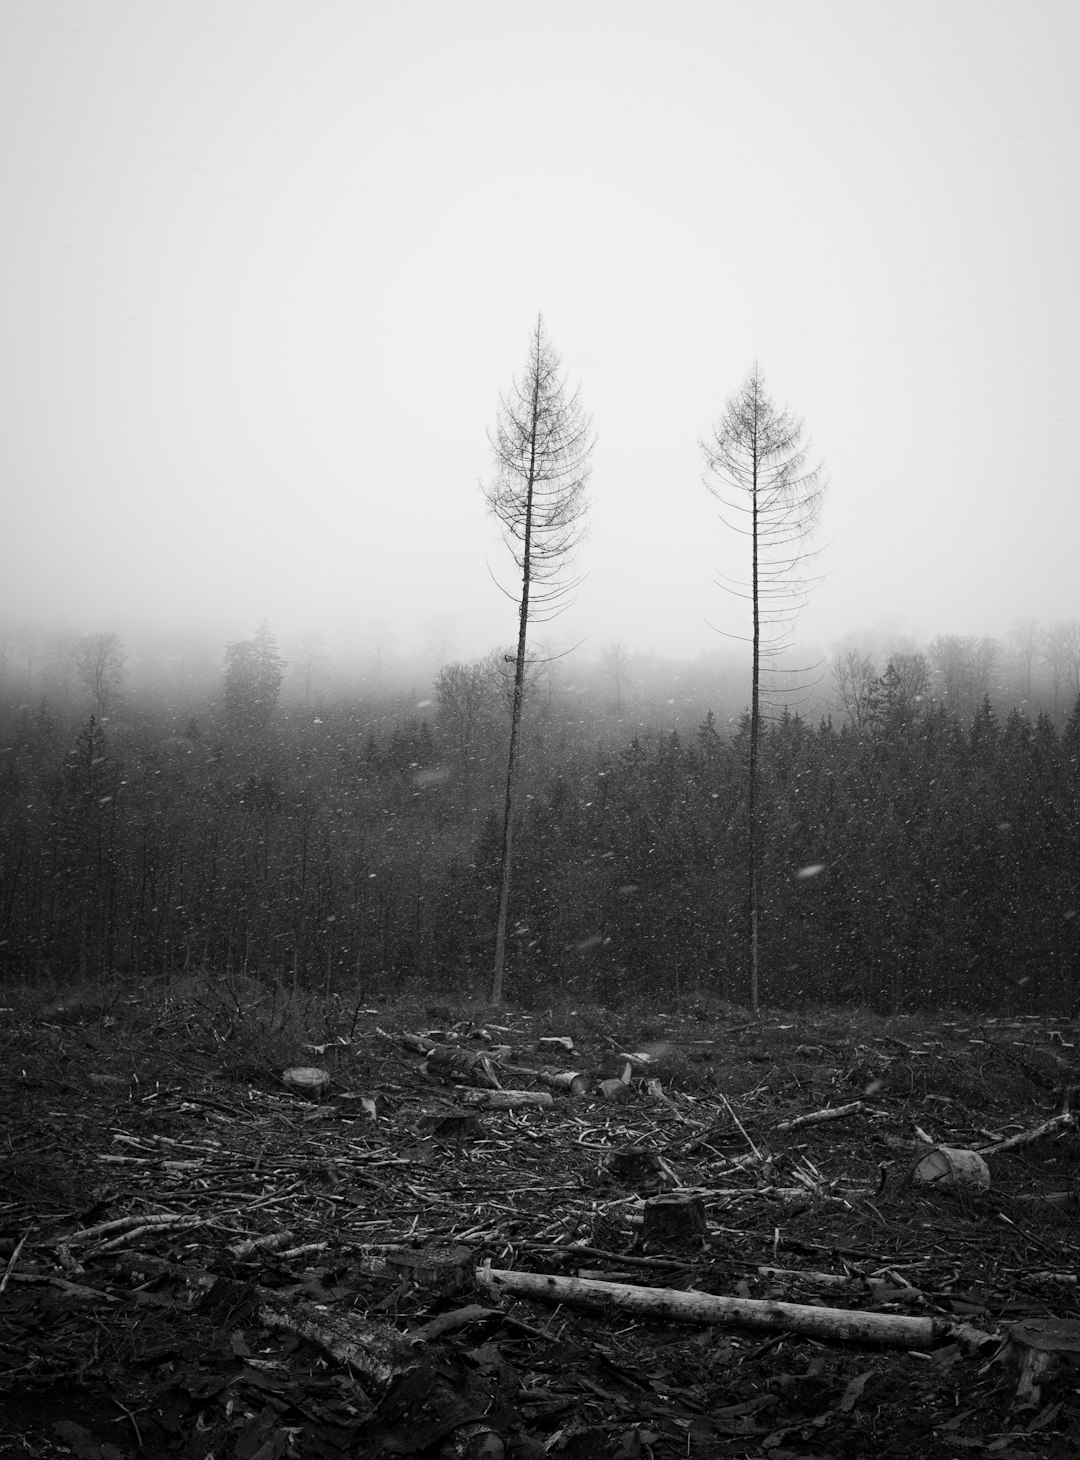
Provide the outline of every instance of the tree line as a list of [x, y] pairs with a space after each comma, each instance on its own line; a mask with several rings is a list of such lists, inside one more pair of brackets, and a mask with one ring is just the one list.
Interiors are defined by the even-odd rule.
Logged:
[[[826, 486], [798, 418], [774, 405], [756, 364], [701, 445], [704, 478], [726, 530], [744, 541], [746, 577], [721, 575], [717, 583], [736, 603], [723, 636], [746, 643], [750, 662], [749, 706], [734, 735], [722, 736], [710, 710], [691, 745], [637, 734], [603, 770], [567, 750], [575, 737], [537, 711], [536, 683], [555, 662], [530, 640], [534, 627], [560, 614], [579, 581], [573, 559], [584, 533], [594, 434], [538, 316], [524, 368], [501, 399], [490, 443], [495, 475], [482, 491], [510, 552], [517, 633], [513, 652], [442, 668], [435, 686], [439, 715], [398, 722], [387, 744], [347, 699], [309, 720], [322, 658], [316, 635], [299, 646], [304, 712], [291, 728], [277, 710], [287, 665], [268, 626], [226, 647], [223, 693], [208, 754], [197, 716], [146, 756], [136, 717], [126, 710], [119, 737], [105, 727], [121, 703], [125, 650], [113, 632], [56, 641], [50, 668], [81, 683], [94, 708], [60, 764], [43, 773], [57, 725], [43, 699], [33, 732], [23, 711], [3, 786], [11, 849], [0, 861], [16, 963], [50, 972], [58, 959], [85, 975], [90, 966], [171, 971], [176, 962], [310, 971], [316, 950], [329, 984], [347, 956], [361, 969], [474, 980], [480, 947], [493, 963], [492, 1002], [500, 1003], [508, 961], [521, 990], [576, 983], [577, 962], [558, 958], [552, 928], [575, 932], [562, 950], [589, 952], [587, 983], [633, 985], [660, 950], [651, 940], [660, 927], [668, 957], [678, 954], [675, 995], [689, 982], [758, 1004], [764, 978], [774, 997], [863, 997], [875, 1002], [967, 995], [971, 968], [996, 967], [996, 955], [943, 940], [955, 965], [943, 977], [937, 963], [948, 902], [957, 925], [980, 898], [969, 878], [952, 906], [943, 880], [916, 888], [902, 872], [905, 854], [934, 865], [940, 849], [904, 838], [869, 859], [883, 883], [855, 895], [863, 862], [842, 877], [848, 933], [821, 916], [828, 894], [793, 895], [782, 872], [791, 843], [858, 844], [867, 818], [884, 812], [869, 794], [850, 799], [868, 765], [877, 766], [882, 794], [934, 770], [904, 829], [933, 823], [941, 774], [950, 773], [973, 804], [992, 801], [957, 747], [998, 746], [999, 732], [988, 691], [998, 658], [993, 640], [940, 638], [923, 652], [893, 652], [884, 671], [864, 643], [843, 645], [832, 661], [832, 688], [843, 726], [824, 718], [812, 736], [791, 704], [793, 623], [818, 577], [811, 543]], [[1030, 726], [1035, 665], [1040, 656], [1052, 667], [1055, 715], [1070, 682], [1080, 698], [1080, 636], [1021, 623], [1015, 637], [1028, 693], [1001, 736], [1015, 758]], [[819, 851], [792, 875], [795, 883], [830, 888], [845, 857]], [[601, 656], [623, 713], [629, 657], [617, 642]], [[1075, 712], [1061, 736], [1044, 715], [1028, 738], [1069, 754]], [[855, 907], [889, 931], [859, 944]], [[15, 641], [0, 634], [0, 705]], [[631, 787], [639, 803], [611, 811], [612, 788]], [[624, 876], [614, 901], [604, 894], [603, 866]], [[844, 818], [805, 819], [811, 805], [843, 807]], [[858, 945], [861, 974], [852, 986], [844, 949]], [[783, 764], [797, 749], [807, 762], [791, 784]], [[468, 821], [483, 810], [483, 823], [470, 854]], [[565, 905], [545, 911], [545, 897], [559, 885]], [[919, 941], [915, 926], [937, 928], [938, 943]], [[646, 814], [656, 780], [667, 798]], [[954, 747], [950, 765], [938, 765], [939, 743]], [[493, 764], [503, 757], [496, 814]], [[379, 635], [376, 682], [382, 683], [384, 638]], [[800, 705], [816, 687], [799, 684]], [[23, 636], [29, 680], [31, 637]]]
[[[161, 978], [197, 968], [388, 992], [407, 982], [481, 995], [487, 988], [500, 893], [501, 807], [512, 685], [504, 655], [443, 668], [428, 706], [411, 696], [329, 697], [316, 710], [277, 702], [284, 666], [265, 631], [262, 662], [251, 648], [227, 655], [222, 695], [196, 715], [131, 700], [120, 717], [4, 705], [0, 792], [0, 972], [5, 979]], [[761, 998], [765, 1003], [855, 1002], [885, 1010], [951, 1005], [1070, 1013], [1080, 997], [1080, 700], [1061, 722], [1014, 707], [1000, 716], [986, 697], [969, 718], [947, 704], [904, 658], [875, 676], [860, 716], [822, 715], [815, 723], [783, 709], [762, 725], [760, 754], [764, 815], [759, 853]], [[602, 679], [588, 704], [539, 675], [527, 682], [521, 789], [515, 814], [517, 866], [507, 930], [507, 967], [516, 999], [745, 999], [745, 863], [749, 718], [721, 727], [710, 713], [683, 730], [629, 727], [615, 713]]]

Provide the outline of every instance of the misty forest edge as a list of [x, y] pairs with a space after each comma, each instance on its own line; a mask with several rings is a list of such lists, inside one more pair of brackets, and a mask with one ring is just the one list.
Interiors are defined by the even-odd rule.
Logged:
[[333, 667], [315, 633], [284, 657], [268, 624], [225, 650], [224, 675], [190, 656], [147, 653], [133, 666], [117, 633], [78, 635], [0, 623], [0, 980], [27, 982], [160, 978], [198, 969], [390, 994], [406, 985], [476, 996], [488, 985], [495, 943], [497, 1003], [505, 964], [514, 999], [640, 1000], [858, 1003], [886, 1013], [947, 1006], [1075, 1015], [1080, 1004], [1080, 624], [1017, 623], [1009, 642], [951, 636], [879, 650], [854, 638], [836, 647], [825, 670], [808, 678], [790, 654], [790, 630], [807, 591], [804, 569], [824, 478], [807, 462], [801, 422], [773, 407], [756, 366], [702, 448], [723, 525], [748, 537], [749, 576], [719, 586], [750, 605], [751, 705], [746, 709], [746, 657], [731, 649], [688, 666], [640, 659], [615, 640], [586, 671], [528, 646], [530, 625], [553, 615], [572, 588], [593, 436], [538, 320], [526, 369], [500, 403], [488, 504], [502, 525], [518, 576], [515, 650], [437, 666], [430, 696], [419, 696], [389, 662], [389, 635], [373, 633], [365, 663]]

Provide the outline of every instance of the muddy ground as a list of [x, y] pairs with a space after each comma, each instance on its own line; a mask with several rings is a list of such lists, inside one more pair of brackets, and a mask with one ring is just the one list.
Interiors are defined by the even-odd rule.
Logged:
[[[753, 1015], [731, 1008], [639, 1015], [591, 1009], [523, 1011], [366, 1004], [198, 980], [153, 996], [114, 990], [46, 998], [8, 990], [0, 1021], [0, 1455], [108, 1460], [267, 1460], [311, 1456], [636, 1457], [1073, 1456], [1080, 1454], [1080, 1133], [1068, 1118], [1012, 1149], [992, 1149], [1075, 1108], [1080, 1062], [1076, 1023], [1019, 1019], [880, 1020], [856, 1013]], [[737, 1322], [664, 1299], [656, 1312], [634, 1311], [641, 1289], [757, 1300]], [[560, 1281], [540, 1295], [515, 1293], [484, 1277], [486, 1262], [498, 1272], [547, 1274]], [[983, 1153], [988, 1187], [971, 1158], [938, 1158], [945, 1178], [921, 1183], [911, 1175], [937, 1146]], [[673, 1197], [687, 1230], [646, 1236], [658, 1196]], [[1046, 1352], [1048, 1372], [1018, 1395], [1019, 1359]], [[295, 1065], [327, 1071], [325, 1090], [281, 1079]], [[831, 1309], [872, 1315], [870, 1333], [831, 1319]], [[591, 1299], [574, 1277], [617, 1285]], [[491, 1108], [493, 1084], [525, 1098]], [[800, 1332], [793, 1325], [772, 1303], [800, 1304]]]

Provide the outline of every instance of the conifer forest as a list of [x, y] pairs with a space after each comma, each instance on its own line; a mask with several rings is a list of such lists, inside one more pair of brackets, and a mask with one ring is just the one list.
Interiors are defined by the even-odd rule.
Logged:
[[[198, 657], [145, 651], [132, 659], [117, 634], [36, 636], [31, 653], [9, 634], [0, 691], [0, 978], [29, 984], [116, 977], [143, 983], [206, 969], [322, 989], [365, 988], [372, 997], [408, 987], [471, 997], [487, 987], [498, 907], [501, 791], [509, 729], [510, 655], [424, 667], [370, 657], [354, 669], [292, 646], [286, 654], [265, 624], [250, 639]], [[1072, 1015], [1080, 998], [1080, 708], [1069, 659], [1048, 654], [1056, 634], [1029, 624], [1009, 642], [948, 638], [890, 654], [837, 645], [799, 707], [775, 701], [764, 715], [761, 744], [760, 961], [762, 1002], [776, 1007], [847, 1003], [886, 1013], [949, 1008]], [[594, 661], [554, 660], [534, 668], [527, 687], [507, 951], [507, 997], [527, 1005], [561, 997], [616, 1006], [622, 1001], [745, 1001], [746, 669], [737, 659], [678, 664], [644, 660], [615, 644]]]

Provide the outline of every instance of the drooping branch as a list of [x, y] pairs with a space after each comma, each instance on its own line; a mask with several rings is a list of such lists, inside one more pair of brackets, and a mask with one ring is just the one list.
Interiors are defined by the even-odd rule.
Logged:
[[758, 772], [761, 707], [763, 673], [778, 673], [772, 662], [787, 650], [795, 620], [817, 580], [806, 571], [814, 554], [805, 546], [819, 520], [825, 484], [822, 468], [808, 465], [809, 448], [801, 421], [786, 410], [778, 410], [768, 396], [760, 369], [756, 364], [710, 434], [701, 444], [705, 466], [705, 485], [721, 506], [720, 519], [728, 529], [749, 540], [751, 570], [746, 580], [719, 575], [718, 586], [750, 608], [751, 694], [747, 788], [746, 924], [750, 1003], [758, 1008], [759, 841]]
[[568, 571], [583, 536], [590, 454], [594, 445], [590, 419], [581, 411], [579, 392], [568, 394], [561, 373], [561, 362], [547, 338], [541, 317], [533, 330], [526, 369], [502, 399], [495, 430], [489, 439], [496, 468], [494, 480], [483, 490], [491, 512], [502, 526], [504, 539], [520, 576], [517, 641], [503, 817], [499, 911], [497, 920], [492, 1002], [498, 1005], [502, 998], [513, 848], [513, 809], [520, 728], [524, 699], [529, 624], [549, 620], [564, 610], [581, 579]]

